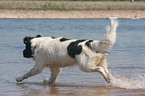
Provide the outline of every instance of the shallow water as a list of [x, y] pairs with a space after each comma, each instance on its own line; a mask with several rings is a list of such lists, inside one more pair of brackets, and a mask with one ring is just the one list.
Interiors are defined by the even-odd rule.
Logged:
[[50, 75], [49, 69], [45, 69], [42, 73], [33, 77], [27, 79], [20, 83], [15, 82], [15, 78], [20, 76], [27, 72], [34, 66], [34, 62], [30, 59], [26, 59], [22, 57], [22, 52], [24, 48], [23, 40], [24, 36], [34, 36], [40, 34], [43, 36], [63, 36], [68, 38], [83, 39], [95, 39], [102, 40], [104, 35], [107, 31], [105, 29], [106, 25], [110, 24], [110, 19], [0, 19], [0, 55], [1, 53], [0, 62], [0, 96], [58, 96], [64, 95], [77, 96], [92, 96], [96, 95], [111, 96], [116, 95], [114, 96], [129, 95], [138, 95], [142, 96], [145, 95], [145, 35], [145, 19], [134, 20], [126, 19], [119, 19], [119, 26], [117, 32], [117, 40], [114, 46], [107, 50], [112, 54], [108, 56], [108, 64], [109, 70], [111, 74], [111, 83], [107, 84], [103, 78], [99, 73], [87, 73], [80, 71], [77, 66], [70, 68], [63, 68], [60, 73], [57, 79], [56, 84], [52, 86], [42, 83], [43, 79], [48, 79]]

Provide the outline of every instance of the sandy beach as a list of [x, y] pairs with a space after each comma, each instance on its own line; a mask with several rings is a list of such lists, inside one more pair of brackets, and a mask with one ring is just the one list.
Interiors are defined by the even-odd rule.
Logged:
[[66, 11], [50, 10], [0, 10], [0, 18], [49, 18], [53, 19], [54, 18], [82, 18], [82, 19], [85, 18], [107, 18], [111, 17], [126, 18], [145, 18], [145, 10], [88, 10], [90, 11], [84, 10], [76, 10]]
[[145, 18], [145, 2], [97, 2], [89, 1], [91, 2], [71, 1], [60, 1], [62, 2], [54, 1], [0, 1], [0, 7], [1, 5], [0, 12], [0, 18], [53, 18], [51, 19], [56, 18], [107, 18], [111, 17], [126, 18]]

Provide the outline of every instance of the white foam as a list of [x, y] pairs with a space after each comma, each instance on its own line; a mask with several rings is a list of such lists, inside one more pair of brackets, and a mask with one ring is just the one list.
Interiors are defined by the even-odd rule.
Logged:
[[110, 75], [111, 81], [111, 85], [114, 87], [124, 88], [129, 89], [145, 89], [145, 75], [143, 76], [137, 75], [139, 76], [133, 76], [130, 78], [128, 78], [123, 75], [119, 77], [117, 77], [119, 76], [115, 77], [112, 75]]

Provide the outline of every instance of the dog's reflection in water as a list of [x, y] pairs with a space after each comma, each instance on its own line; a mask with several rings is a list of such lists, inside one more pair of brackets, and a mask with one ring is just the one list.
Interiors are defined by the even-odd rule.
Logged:
[[95, 96], [96, 94], [99, 95], [104, 94], [108, 95], [110, 93], [108, 93], [111, 88], [104, 86], [99, 86], [83, 85], [68, 84], [64, 83], [56, 83], [56, 82], [52, 85], [51, 83], [50, 85], [42, 82], [25, 82], [21, 83], [17, 83], [17, 86], [21, 88], [19, 89], [23, 89], [21, 90], [23, 94], [24, 92], [25, 94], [25, 96], [49, 96], [53, 95], [53, 96], [57, 95], [62, 96], [68, 95], [72, 96], [73, 94], [73, 96], [78, 95], [86, 96], [93, 95]]

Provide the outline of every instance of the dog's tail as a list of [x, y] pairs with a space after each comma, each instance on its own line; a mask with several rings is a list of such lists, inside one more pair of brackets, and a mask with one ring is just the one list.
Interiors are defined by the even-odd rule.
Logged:
[[[115, 42], [116, 42], [116, 30], [118, 25], [118, 22], [116, 18], [115, 19], [111, 19], [111, 26], [108, 25], [108, 26], [106, 27], [106, 30], [107, 30], [107, 34], [105, 35], [104, 40], [99, 42], [99, 44], [97, 44], [96, 48], [95, 48], [96, 49], [96, 51], [100, 51], [100, 52], [112, 45], [112, 47]], [[92, 44], [93, 45], [93, 44]], [[94, 47], [95, 47], [95, 46]]]
[[118, 24], [118, 23], [117, 19], [111, 19], [111, 28], [109, 25], [106, 27], [107, 33], [103, 41], [108, 41], [109, 45], [109, 46], [114, 44], [116, 41], [116, 31]]

